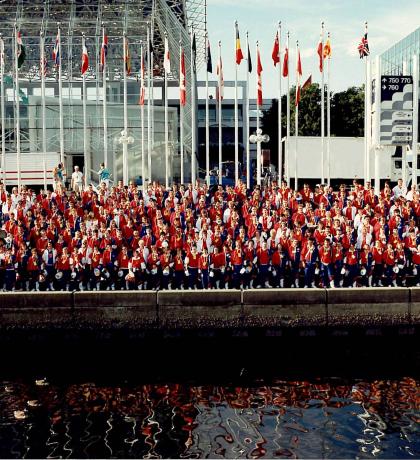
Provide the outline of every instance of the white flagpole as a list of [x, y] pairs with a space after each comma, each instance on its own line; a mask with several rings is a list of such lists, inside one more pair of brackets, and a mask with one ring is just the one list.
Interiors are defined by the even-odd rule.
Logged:
[[[331, 175], [331, 163], [330, 150], [331, 130], [331, 126], [330, 105], [331, 101], [330, 88], [330, 71], [331, 57], [329, 54], [327, 62], [327, 183], [330, 187]], [[328, 33], [328, 38], [330, 41], [330, 33]]]
[[[164, 74], [164, 128], [165, 150], [165, 184], [166, 190], [169, 186], [169, 142], [168, 109], [168, 82], [167, 84], [168, 75], [165, 67]], [[165, 40], [167, 40], [167, 35], [165, 31]]]
[[[86, 73], [83, 73], [82, 80], [82, 87], [83, 93], [82, 97], [83, 109], [83, 132], [84, 140], [83, 138], [84, 158], [84, 177], [86, 182], [89, 173], [88, 169], [88, 165], [87, 154], [88, 147], [87, 140], [88, 142], [87, 133], [87, 109], [86, 105], [87, 101], [86, 86]], [[85, 48], [85, 35], [83, 32], [82, 37], [82, 53]]]
[[155, 116], [154, 103], [154, 59], [153, 42], [153, 38], [152, 29], [150, 29], [150, 35], [152, 47], [150, 54], [150, 60], [151, 78], [150, 82], [151, 94], [150, 99], [151, 97], [151, 108], [152, 106], [151, 115], [151, 147], [149, 161], [149, 180], [152, 181], [152, 154], [155, 148], [155, 119], [154, 114]]
[[[365, 91], [364, 112], [365, 110], [364, 117], [364, 180], [365, 186], [368, 179], [368, 168], [369, 155], [368, 150], [369, 152], [368, 139], [368, 120], [367, 122], [368, 114], [368, 92], [369, 94], [368, 87], [368, 55], [365, 58]], [[365, 35], [368, 30], [368, 24], [369, 23], [365, 22]], [[378, 82], [379, 82], [380, 77], [379, 75]], [[375, 186], [376, 188], [376, 183]]]
[[21, 152], [20, 123], [20, 119], [19, 80], [18, 57], [18, 42], [17, 44], [18, 36], [18, 32], [17, 25], [15, 22], [15, 60], [15, 70], [16, 90], [15, 94], [16, 106], [16, 121], [15, 119], [16, 127], [16, 154], [17, 176], [17, 183], [19, 192], [20, 192], [21, 182]]
[[[259, 43], [257, 40], [256, 45], [256, 62], [257, 70], [256, 74], [257, 82], [256, 88], [257, 92], [257, 124], [256, 129], [257, 135], [259, 135], [260, 121], [260, 107], [258, 104], [258, 67]], [[257, 185], [261, 186], [262, 161], [261, 154], [261, 142], [257, 142], [257, 162], [256, 160], [257, 166]]]
[[282, 153], [282, 62], [281, 58], [282, 54], [281, 49], [281, 21], [279, 21], [278, 26], [279, 53], [279, 89], [278, 112], [278, 121], [279, 119], [278, 126], [278, 186], [282, 185], [281, 184], [282, 176], [283, 151]]
[[[184, 184], [184, 107], [180, 100], [180, 163], [181, 169], [180, 174], [181, 184]], [[184, 78], [185, 80], [185, 77], [181, 77], [182, 59], [182, 51], [181, 40], [179, 41], [180, 47], [180, 64], [179, 62], [180, 70], [180, 78]], [[181, 85], [181, 80], [180, 82], [180, 87]]]
[[414, 54], [412, 60], [412, 66], [413, 88], [413, 124], [412, 147], [412, 184], [417, 186], [417, 175], [418, 143], [418, 137], [419, 115], [419, 108], [418, 104], [419, 96], [418, 84], [419, 80], [419, 63], [417, 54]]
[[151, 181], [151, 161], [152, 139], [152, 135], [151, 112], [151, 95], [152, 91], [151, 84], [151, 79], [152, 67], [151, 62], [150, 31], [150, 27], [148, 23], [147, 32], [147, 63], [148, 67], [147, 72], [147, 160], [148, 176], [148, 180]]
[[191, 159], [191, 181], [194, 188], [195, 184], [197, 175], [197, 158], [196, 154], [197, 146], [196, 134], [197, 130], [196, 109], [196, 85], [195, 64], [195, 57], [193, 51], [193, 44], [194, 32], [191, 26], [191, 112], [192, 126], [192, 130]]
[[[106, 70], [107, 58], [108, 57], [104, 56], [104, 61], [102, 69], [103, 91], [103, 139], [104, 147], [103, 145], [104, 151], [104, 163], [106, 169], [108, 166], [108, 137], [107, 114], [107, 93], [106, 74]], [[104, 44], [105, 36], [105, 27], [103, 22], [102, 24], [102, 38]]]
[[48, 189], [47, 188], [46, 155], [46, 145], [47, 141], [46, 132], [46, 112], [45, 89], [45, 59], [44, 38], [44, 34], [41, 28], [40, 35], [40, 62], [41, 84], [41, 92], [42, 114], [42, 148], [43, 156], [42, 154], [43, 172], [43, 178], [44, 190]]
[[205, 80], [206, 91], [205, 112], [205, 132], [206, 154], [206, 181], [208, 186], [210, 186], [210, 156], [209, 123], [209, 97], [208, 74], [207, 64], [208, 58], [208, 34], [206, 30], [205, 35], [205, 61], [206, 65]]
[[4, 42], [1, 33], [0, 35], [0, 83], [1, 87], [0, 91], [1, 115], [1, 137], [2, 141], [1, 145], [2, 151], [2, 157], [1, 161], [3, 178], [3, 182], [6, 187], [6, 164], [5, 151], [6, 153], [5, 144], [5, 103], [4, 80], [4, 64], [5, 57]]
[[325, 181], [325, 103], [324, 70], [324, 61], [323, 57], [324, 43], [324, 21], [321, 24], [321, 32], [320, 39], [322, 47], [321, 50], [321, 60], [322, 64], [321, 79], [321, 183], [323, 184]]
[[[141, 125], [141, 153], [142, 157], [141, 162], [142, 184], [143, 192], [145, 189], [145, 141], [144, 118], [144, 98], [140, 107]], [[144, 86], [144, 57], [143, 44], [141, 44], [141, 66], [140, 70], [141, 74], [141, 79], [140, 98], [142, 95], [142, 91], [145, 91]]]
[[62, 61], [61, 38], [61, 32], [60, 23], [58, 23], [58, 49], [59, 55], [58, 78], [59, 100], [59, 125], [60, 147], [60, 162], [64, 167], [64, 131], [63, 110], [62, 84], [62, 64], [61, 66]]
[[[296, 100], [295, 103], [295, 169], [295, 178], [294, 187], [297, 192], [298, 189], [298, 120], [299, 108], [299, 104], [296, 104]], [[296, 71], [296, 93], [298, 90], [298, 85], [300, 85], [299, 76], [297, 70]], [[299, 51], [298, 41], [296, 43], [296, 63], [298, 63]], [[297, 69], [297, 64], [296, 64], [296, 68]]]
[[219, 57], [218, 64], [219, 68], [218, 83], [218, 138], [218, 159], [219, 167], [218, 165], [219, 176], [218, 181], [221, 186], [222, 184], [222, 71], [221, 64], [222, 66], [221, 49], [221, 40], [218, 44], [219, 46]]
[[250, 152], [249, 129], [249, 64], [248, 60], [249, 56], [248, 52], [249, 48], [249, 41], [248, 32], [246, 32], [246, 46], [247, 60], [246, 83], [246, 123], [245, 127], [246, 139], [246, 167], [247, 189], [250, 189]]
[[235, 20], [234, 31], [234, 42], [235, 64], [235, 76], [234, 99], [234, 144], [235, 176], [235, 185], [237, 184], [239, 177], [238, 165], [239, 159], [239, 148], [238, 141], [239, 143], [238, 126], [238, 89], [237, 85], [238, 81], [238, 65], [236, 61], [236, 36], [238, 29], [238, 24]]
[[[287, 181], [287, 186], [290, 187], [290, 176], [289, 172], [290, 152], [290, 94], [290, 74], [289, 63], [288, 61], [287, 87], [287, 91], [286, 106], [287, 114], [286, 141], [286, 145], [285, 168], [285, 173]], [[291, 33], [287, 32], [287, 40], [288, 60], [289, 58], [289, 44], [290, 34]]]
[[[124, 30], [123, 39], [123, 70], [124, 74], [123, 87], [123, 107], [124, 125], [125, 137], [128, 137], [128, 112], [127, 89], [127, 71], [126, 67], [127, 47], [127, 40], [126, 33]], [[127, 142], [123, 142], [123, 154], [122, 158], [123, 172], [123, 184], [128, 186], [128, 146]]]

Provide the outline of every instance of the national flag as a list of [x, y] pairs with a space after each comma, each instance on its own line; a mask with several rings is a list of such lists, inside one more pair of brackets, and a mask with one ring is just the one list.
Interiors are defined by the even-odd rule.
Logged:
[[241, 49], [240, 41], [238, 24], [236, 23], [235, 22], [236, 34], [236, 64], [239, 65], [244, 57]]
[[57, 33], [57, 34], [53, 50], [53, 55], [52, 55], [55, 66], [59, 66], [60, 64], [60, 46], [59, 33]]
[[332, 53], [330, 39], [328, 36], [326, 43], [325, 42], [323, 53], [324, 59], [329, 58], [330, 58]]
[[145, 101], [145, 64], [144, 60], [143, 47], [141, 50], [141, 59], [140, 78], [140, 94], [139, 103], [141, 106], [144, 105]]
[[302, 75], [302, 70], [300, 52], [299, 47], [298, 50], [297, 58], [296, 73], [296, 90], [295, 101], [295, 105], [298, 106], [300, 101], [301, 96], [301, 92], [300, 79]]
[[181, 106], [185, 106], [186, 102], [186, 81], [185, 60], [184, 51], [185, 50], [181, 49], [180, 62], [180, 78], [179, 82], [180, 96], [180, 104]]
[[164, 69], [166, 74], [170, 73], [170, 61], [169, 46], [167, 37], [165, 35], [164, 46]]
[[197, 51], [196, 42], [196, 37], [195, 32], [193, 33], [191, 49], [192, 55], [192, 64], [193, 72], [196, 73], [196, 49]]
[[208, 73], [212, 73], [212, 60], [211, 56], [210, 43], [208, 39], [207, 40], [207, 71]]
[[251, 73], [252, 73], [252, 63], [250, 50], [249, 46], [249, 42], [248, 45], [248, 49], [247, 51], [248, 55], [247, 59], [248, 63], [248, 72]]
[[282, 73], [283, 77], [287, 77], [288, 75], [288, 49], [286, 46], [283, 62], [283, 68]]
[[104, 32], [102, 42], [100, 54], [100, 65], [102, 70], [103, 70], [106, 63], [106, 59], [108, 50], [108, 37]]
[[217, 66], [218, 84], [218, 85], [216, 89], [216, 100], [223, 100], [224, 94], [224, 83], [223, 74], [222, 59], [220, 56], [219, 61]]
[[279, 62], [280, 64], [280, 48], [278, 31], [276, 34], [272, 52], [272, 57], [274, 66], [276, 66]]
[[323, 45], [321, 37], [317, 48], [317, 53], [319, 57], [319, 69], [322, 74], [323, 71], [323, 57], [324, 59], [323, 52]]
[[302, 92], [308, 88], [312, 85], [312, 75], [310, 75], [307, 80], [306, 80], [302, 86]]
[[81, 70], [81, 74], [84, 75], [88, 68], [89, 64], [88, 54], [86, 44], [85, 46], [85, 42], [83, 39], [82, 52], [82, 59]]
[[22, 40], [21, 33], [20, 30], [17, 34], [17, 51], [18, 65], [18, 69], [20, 69], [26, 57], [25, 47], [23, 45]]
[[368, 42], [368, 36], [367, 31], [362, 37], [360, 42], [358, 46], [359, 55], [360, 59], [364, 59], [363, 58], [368, 56], [370, 53]]
[[44, 55], [44, 59], [41, 58], [40, 61], [40, 76], [42, 79], [42, 75], [46, 76], [47, 74], [48, 62], [46, 57]]
[[127, 37], [125, 37], [125, 54], [124, 58], [126, 74], [129, 75], [130, 75], [131, 71], [131, 59], [129, 47], [129, 43]]
[[3, 39], [0, 36], [0, 66], [4, 69], [5, 62], [5, 58], [4, 43]]
[[257, 46], [257, 106], [261, 107], [263, 102], [262, 91], [262, 80], [261, 76], [263, 68], [262, 67], [259, 48]]

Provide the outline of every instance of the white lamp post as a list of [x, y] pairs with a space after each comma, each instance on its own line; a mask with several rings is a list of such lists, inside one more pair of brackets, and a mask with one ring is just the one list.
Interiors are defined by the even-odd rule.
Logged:
[[270, 139], [269, 135], [265, 134], [262, 134], [262, 129], [258, 128], [256, 131], [256, 134], [253, 134], [249, 137], [249, 141], [254, 144], [256, 143], [257, 145], [257, 184], [261, 186], [261, 177], [262, 165], [261, 148], [261, 144], [262, 142], [267, 143]]
[[128, 146], [129, 144], [133, 144], [134, 140], [132, 136], [128, 136], [127, 130], [123, 130], [122, 129], [120, 138], [118, 140], [119, 144], [122, 144], [123, 152], [122, 159], [123, 179], [123, 183], [124, 185], [128, 185]]

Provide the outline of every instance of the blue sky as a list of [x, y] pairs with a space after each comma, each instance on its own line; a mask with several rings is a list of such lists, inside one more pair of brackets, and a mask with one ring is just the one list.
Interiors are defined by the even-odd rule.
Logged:
[[[271, 58], [271, 53], [278, 22], [282, 22], [282, 46], [284, 50], [285, 32], [290, 31], [290, 49], [291, 85], [294, 81], [295, 55], [294, 51], [296, 40], [299, 39], [304, 80], [312, 73], [312, 82], [320, 82], [316, 49], [319, 40], [321, 21], [325, 22], [325, 31], [331, 33], [332, 54], [331, 69], [331, 87], [335, 92], [353, 85], [360, 85], [364, 79], [363, 65], [358, 56], [357, 46], [364, 31], [364, 22], [368, 20], [369, 28], [368, 34], [372, 57], [384, 51], [390, 46], [420, 26], [420, 0], [404, 0], [400, 3], [396, 0], [208, 0], [208, 29], [214, 67], [217, 59], [217, 42], [221, 39], [224, 74], [225, 80], [234, 80], [234, 21], [238, 20], [242, 47], [245, 56], [245, 32], [249, 32], [252, 60], [255, 68], [255, 41], [259, 40], [263, 69], [263, 89], [264, 97], [276, 97], [278, 93], [278, 74], [275, 70]], [[239, 79], [246, 79], [246, 63], [243, 61], [238, 74]], [[252, 98], [255, 75], [250, 80]], [[201, 78], [205, 75], [201, 70]]]

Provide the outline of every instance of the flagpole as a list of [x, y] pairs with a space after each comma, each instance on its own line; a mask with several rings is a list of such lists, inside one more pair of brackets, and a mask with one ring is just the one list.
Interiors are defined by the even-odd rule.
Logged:
[[196, 111], [196, 98], [195, 63], [195, 50], [193, 51], [194, 38], [195, 40], [193, 28], [191, 26], [191, 107], [192, 129], [192, 133], [191, 140], [192, 138], [191, 151], [191, 181], [194, 188], [197, 174], [197, 158], [196, 153], [197, 147], [196, 132], [197, 128]]
[[0, 86], [1, 84], [0, 92], [1, 114], [1, 131], [2, 145], [1, 143], [2, 151], [2, 159], [1, 159], [3, 179], [4, 186], [6, 186], [6, 161], [5, 154], [6, 150], [5, 145], [5, 103], [4, 80], [4, 64], [5, 56], [4, 43], [3, 38], [0, 32]]
[[[141, 124], [141, 153], [142, 157], [141, 162], [142, 184], [143, 192], [145, 189], [145, 144], [144, 137], [145, 139], [144, 120], [144, 97], [140, 108]], [[141, 66], [140, 70], [141, 74], [141, 81], [140, 96], [141, 98], [144, 91], [145, 91], [144, 86], [144, 55], [143, 44], [141, 44]]]
[[[83, 109], [83, 137], [84, 159], [84, 177], [86, 182], [89, 172], [88, 170], [87, 152], [88, 147], [87, 142], [87, 109], [86, 105], [87, 101], [86, 86], [86, 72], [84, 72], [82, 76], [82, 89], [83, 93], [82, 97]], [[82, 47], [83, 53], [86, 45], [85, 42], [86, 38], [84, 32], [82, 35]]]
[[[249, 130], [249, 74], [249, 62], [247, 62], [248, 68], [246, 74], [247, 75], [246, 80], [246, 126], [245, 130], [246, 134], [246, 169], [247, 189], [250, 189], [250, 153]], [[248, 32], [246, 32], [246, 41], [247, 57], [247, 61], [249, 61], [250, 54], [249, 53], [249, 39]]]
[[[287, 78], [287, 96], [286, 100], [287, 120], [286, 119], [287, 124], [286, 131], [286, 147], [285, 168], [285, 173], [287, 181], [287, 186], [290, 187], [290, 176], [289, 172], [290, 152], [290, 94], [290, 73], [288, 67]], [[289, 44], [290, 34], [291, 33], [287, 32], [287, 49], [289, 54]], [[289, 63], [287, 63], [287, 64], [289, 68]]]
[[[257, 136], [260, 132], [259, 130], [260, 128], [260, 108], [258, 104], [258, 69], [259, 47], [259, 43], [257, 40], [256, 45], [256, 54], [257, 76], [257, 123], [256, 128]], [[261, 165], [261, 142], [257, 142], [257, 185], [261, 186]]]
[[[102, 70], [103, 90], [103, 126], [104, 158], [104, 163], [106, 169], [108, 166], [108, 137], [107, 114], [107, 95], [106, 72], [106, 64], [107, 58], [104, 54]], [[102, 24], [102, 38], [103, 40], [102, 45], [104, 44], [105, 38], [105, 27], [103, 22]]]
[[320, 37], [321, 45], [321, 57], [320, 57], [322, 65], [321, 78], [321, 183], [323, 184], [325, 181], [325, 98], [324, 75], [323, 55], [324, 45], [324, 23], [322, 20], [321, 25], [321, 33]]
[[20, 122], [20, 111], [19, 88], [19, 79], [18, 56], [18, 34], [17, 25], [15, 22], [15, 60], [14, 58], [15, 63], [16, 95], [15, 93], [16, 107], [16, 156], [17, 178], [17, 183], [19, 192], [20, 192], [21, 182], [21, 155]]
[[[295, 180], [294, 185], [296, 192], [298, 189], [298, 122], [299, 104], [295, 102], [295, 169]], [[299, 54], [299, 48], [298, 41], [296, 41], [296, 62], [297, 64], [298, 62]], [[298, 90], [298, 85], [300, 85], [299, 76], [298, 72], [296, 71], [296, 93]], [[298, 63], [296, 67], [297, 70], [297, 67]]]
[[419, 98], [418, 82], [419, 80], [419, 65], [418, 58], [417, 54], [413, 54], [412, 61], [413, 92], [413, 99], [414, 103], [413, 108], [413, 123], [412, 146], [412, 185], [417, 185], [417, 177], [418, 171], [417, 167], [418, 151], [418, 131], [417, 127], [419, 126], [419, 107], [417, 102]]
[[40, 35], [40, 62], [41, 84], [41, 92], [42, 114], [42, 148], [43, 156], [42, 154], [43, 172], [43, 178], [44, 190], [48, 189], [47, 188], [46, 165], [46, 145], [47, 141], [46, 134], [46, 112], [45, 89], [45, 59], [44, 38], [44, 34], [41, 28]]
[[151, 79], [150, 83], [151, 91], [151, 108], [152, 106], [151, 115], [151, 147], [149, 161], [149, 180], [152, 181], [152, 153], [154, 152], [155, 144], [155, 120], [154, 116], [155, 112], [154, 107], [154, 60], [153, 39], [152, 30], [150, 27], [150, 39], [152, 47], [151, 46], [150, 59]]
[[59, 54], [58, 77], [59, 101], [59, 125], [60, 147], [60, 162], [64, 167], [64, 131], [63, 110], [62, 84], [62, 70], [61, 61], [62, 57], [61, 46], [61, 32], [60, 23], [58, 23], [58, 50]]
[[279, 53], [279, 90], [278, 113], [278, 173], [278, 186], [282, 185], [281, 184], [282, 176], [283, 151], [282, 153], [282, 65], [281, 54], [282, 56], [281, 49], [281, 21], [279, 21], [278, 26]]
[[[331, 160], [330, 153], [331, 128], [330, 104], [331, 103], [330, 90], [330, 69], [331, 57], [329, 53], [327, 63], [327, 180], [328, 186], [330, 186], [331, 176], [331, 169], [330, 164]], [[330, 40], [330, 34], [328, 31], [328, 40]]]
[[218, 84], [219, 88], [218, 95], [218, 150], [218, 160], [219, 165], [218, 167], [219, 173], [219, 177], [218, 179], [219, 185], [222, 185], [222, 68], [221, 45], [221, 40], [218, 44], [219, 46], [219, 64], [218, 62], [219, 67]]
[[238, 29], [238, 24], [235, 20], [234, 31], [234, 39], [235, 61], [235, 76], [234, 99], [234, 144], [235, 142], [234, 148], [235, 170], [235, 185], [237, 184], [239, 177], [238, 164], [239, 160], [238, 131], [238, 90], [237, 86], [238, 80], [238, 65], [236, 59], [236, 49], [237, 45], [236, 40], [236, 36]]
[[[123, 62], [123, 72], [124, 77], [123, 84], [123, 107], [124, 127], [125, 137], [128, 137], [128, 112], [127, 89], [127, 55], [128, 51], [127, 46], [127, 40], [126, 31], [124, 31], [123, 38], [123, 56], [124, 54]], [[123, 150], [122, 163], [123, 169], [123, 184], [128, 186], [128, 146], [127, 142], [122, 142]]]
[[[365, 186], [368, 179], [368, 172], [369, 168], [368, 164], [369, 160], [368, 145], [368, 124], [367, 120], [368, 114], [368, 55], [366, 55], [365, 64], [365, 91], [364, 112], [365, 110], [364, 117], [364, 180]], [[365, 25], [365, 35], [368, 31], [368, 24], [366, 20]], [[378, 80], [379, 82], [380, 77], [379, 75]], [[375, 186], [376, 188], [376, 183]]]
[[[181, 169], [180, 174], [180, 178], [181, 184], [184, 184], [184, 107], [180, 99], [180, 163]], [[184, 78], [184, 82], [185, 84], [185, 79], [186, 78], [181, 75], [182, 69], [182, 49], [181, 40], [179, 41], [180, 49], [180, 79]], [[180, 82], [180, 87], [181, 85], [181, 80]]]
[[151, 180], [151, 161], [152, 139], [151, 112], [151, 74], [152, 70], [151, 61], [150, 33], [150, 26], [148, 23], [147, 30], [147, 63], [148, 67], [147, 74], [147, 92], [148, 96], [147, 101], [147, 157], [148, 177], [149, 183]]
[[[168, 77], [167, 70], [165, 67], [164, 72], [164, 128], [165, 150], [165, 184], [166, 190], [169, 186], [169, 137], [168, 114], [168, 85], [167, 81]], [[167, 34], [165, 31], [165, 41], [167, 41]], [[166, 60], [166, 55], [165, 58]]]
[[[206, 160], [206, 178], [207, 186], [210, 186], [210, 151], [209, 128], [209, 97], [208, 74], [208, 69], [206, 68], [205, 77], [206, 96], [205, 105], [205, 126]], [[206, 66], [207, 68], [208, 58], [208, 33], [206, 30], [205, 35], [205, 58]]]

